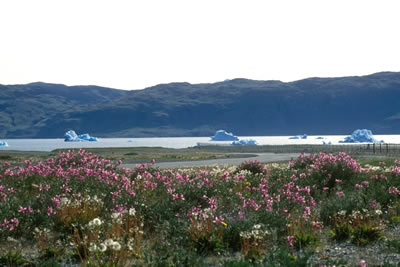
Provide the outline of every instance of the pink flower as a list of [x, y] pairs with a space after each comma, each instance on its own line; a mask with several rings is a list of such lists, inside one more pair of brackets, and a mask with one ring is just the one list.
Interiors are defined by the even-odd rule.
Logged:
[[363, 186], [368, 187], [369, 183], [368, 181], [363, 181], [362, 184]]
[[8, 192], [11, 194], [16, 193], [15, 189], [11, 187], [12, 188], [8, 188]]
[[392, 186], [389, 188], [389, 193], [395, 195], [396, 195], [400, 194], [400, 189], [399, 191], [396, 187]]
[[344, 192], [340, 191], [341, 192], [338, 192], [335, 194], [339, 197], [343, 197], [344, 196]]
[[50, 216], [54, 214], [56, 214], [56, 213], [55, 209], [54, 211], [52, 207], [48, 207], [48, 210], [47, 215]]
[[355, 184], [355, 188], [358, 189], [360, 189], [362, 186], [359, 184]]
[[220, 224], [222, 221], [223, 223], [225, 219], [221, 216], [220, 217], [216, 216], [213, 221], [213, 223]]
[[311, 211], [310, 207], [306, 206], [308, 207], [305, 207], [303, 215], [304, 218], [306, 218], [311, 215]]
[[293, 247], [294, 246], [294, 242], [295, 238], [294, 236], [287, 236], [286, 239], [290, 247]]
[[367, 265], [365, 260], [361, 259], [359, 265], [359, 267], [366, 267]]
[[18, 212], [21, 213], [25, 213], [27, 209], [28, 208], [21, 207], [20, 205]]

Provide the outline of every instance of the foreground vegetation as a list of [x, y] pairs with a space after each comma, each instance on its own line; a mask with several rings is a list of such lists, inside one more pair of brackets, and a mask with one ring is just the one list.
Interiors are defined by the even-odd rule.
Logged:
[[[390, 259], [400, 259], [400, 237], [396, 229], [400, 229], [400, 161], [378, 162], [377, 166], [362, 164], [343, 152], [336, 155], [322, 153], [308, 156], [301, 154], [298, 159], [287, 164], [275, 164], [265, 165], [256, 161], [246, 161], [237, 166], [196, 169], [165, 170], [154, 168], [152, 164], [139, 164], [132, 170], [117, 168], [121, 161], [113, 162], [85, 150], [63, 152], [42, 162], [25, 161], [23, 166], [12, 166], [4, 161], [0, 167], [0, 265], [17, 266], [61, 266], [69, 264], [81, 264], [87, 266], [258, 266], [308, 266], [371, 265], [396, 266]], [[349, 255], [345, 253], [334, 256], [328, 250], [342, 245], [359, 248], [360, 253]], [[380, 250], [368, 254], [362, 249], [377, 246]], [[378, 256], [387, 255], [382, 261]]]

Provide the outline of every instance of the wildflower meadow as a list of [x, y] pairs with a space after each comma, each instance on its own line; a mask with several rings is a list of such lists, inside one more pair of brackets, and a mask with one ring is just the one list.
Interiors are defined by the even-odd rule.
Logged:
[[[70, 150], [41, 162], [26, 161], [19, 166], [2, 161], [0, 167], [0, 265], [9, 266], [375, 266], [398, 266], [388, 260], [400, 253], [400, 217], [400, 160], [389, 164], [381, 162], [377, 166], [362, 165], [346, 153], [299, 155], [298, 159], [282, 164], [263, 164], [257, 161], [245, 161], [237, 166], [225, 166], [168, 170], [155, 168], [152, 163], [140, 164], [133, 169], [119, 168], [121, 161], [113, 162], [83, 150], [75, 151]], [[352, 255], [340, 254], [334, 256], [330, 249], [338, 246], [344, 244], [360, 252]], [[377, 251], [367, 254], [367, 248], [378, 245], [380, 256], [388, 256], [382, 260], [376, 258]]]

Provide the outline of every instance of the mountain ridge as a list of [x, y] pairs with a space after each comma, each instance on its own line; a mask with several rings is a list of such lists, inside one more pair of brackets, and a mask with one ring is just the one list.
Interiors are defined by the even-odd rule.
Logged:
[[241, 78], [213, 83], [192, 84], [185, 82], [161, 84], [138, 90], [121, 90], [97, 86], [71, 86], [39, 82], [22, 85], [0, 85], [0, 138], [60, 138], [68, 129], [73, 129], [80, 133], [89, 133], [94, 136], [105, 137], [144, 137], [167, 136], [209, 136], [219, 129], [225, 129], [241, 136], [314, 134], [318, 135], [337, 134], [350, 134], [354, 129], [361, 128], [371, 129], [374, 134], [400, 134], [400, 107], [397, 103], [400, 98], [400, 72], [380, 72], [363, 76], [332, 77], [326, 78], [313, 77], [296, 81], [286, 82], [274, 80], [253, 80]]

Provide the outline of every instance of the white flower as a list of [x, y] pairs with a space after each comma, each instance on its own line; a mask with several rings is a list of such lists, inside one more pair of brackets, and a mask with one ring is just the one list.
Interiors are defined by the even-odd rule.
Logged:
[[109, 247], [115, 242], [111, 239], [108, 239], [104, 241], [104, 244]]
[[130, 208], [129, 211], [129, 215], [131, 216], [135, 216], [136, 212], [135, 208]]
[[114, 213], [112, 213], [111, 216], [112, 219], [117, 219], [121, 214], [118, 212]]
[[98, 249], [96, 244], [93, 244], [88, 248], [90, 252], [94, 252]]
[[64, 197], [63, 196], [60, 200], [60, 206], [64, 206], [70, 204], [70, 200], [68, 198]]
[[117, 242], [116, 241], [112, 243], [111, 248], [112, 250], [119, 251], [121, 249], [121, 245]]
[[369, 212], [368, 211], [368, 210], [364, 208], [361, 210], [365, 213]]
[[257, 224], [253, 226], [253, 229], [260, 229], [261, 228], [261, 224]]
[[114, 222], [120, 224], [122, 223], [122, 218], [121, 213], [117, 212], [115, 213], [113, 213], [112, 212], [111, 217], [113, 221]]
[[94, 225], [99, 226], [103, 223], [102, 222], [99, 218], [94, 218], [96, 219], [92, 219], [94, 220], [92, 221]]
[[105, 252], [107, 250], [107, 246], [103, 243], [102, 242], [99, 246], [98, 250], [101, 252]]
[[378, 215], [381, 215], [382, 213], [382, 211], [378, 209], [379, 210], [377, 210], [374, 212]]

